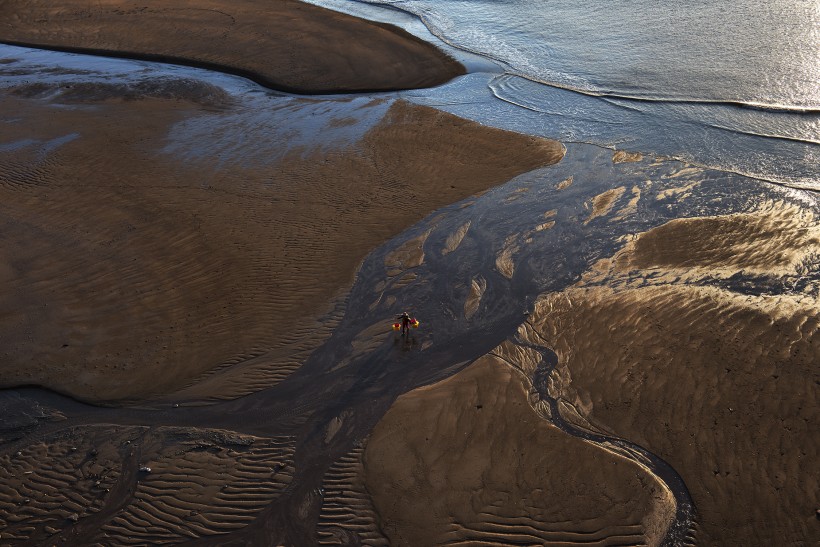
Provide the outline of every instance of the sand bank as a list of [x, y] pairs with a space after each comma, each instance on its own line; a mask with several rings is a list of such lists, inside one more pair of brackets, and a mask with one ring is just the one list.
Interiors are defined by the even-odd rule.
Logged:
[[[577, 284], [560, 292], [543, 294], [515, 335], [454, 377], [400, 396], [373, 431], [363, 450], [356, 449], [332, 467], [325, 484], [329, 494], [319, 520], [319, 537], [328, 544], [349, 534], [377, 544], [403, 545], [511, 542], [526, 544], [618, 541], [659, 546], [676, 517], [676, 500], [642, 458], [614, 443], [583, 441], [552, 426], [553, 411], [538, 390], [544, 389], [557, 400], [562, 418], [600, 438], [621, 438], [665, 460], [682, 478], [696, 509], [675, 540], [686, 544], [757, 545], [816, 543], [817, 479], [811, 474], [818, 447], [811, 428], [817, 416], [818, 307], [816, 282], [793, 283], [815, 272], [820, 249], [820, 224], [812, 212], [784, 202], [767, 201], [749, 212], [674, 220], [630, 237], [612, 257], [598, 261]], [[543, 362], [537, 347], [554, 349], [559, 363], [539, 388], [533, 386]], [[765, 286], [761, 278], [787, 280], [788, 294], [746, 292], [744, 288]], [[591, 200], [591, 209], [610, 195]]]
[[[25, 86], [8, 91], [0, 106], [16, 118], [0, 128], [2, 141], [19, 143], [0, 152], [0, 192], [2, 204], [2, 281], [0, 292], [3, 387], [36, 383], [91, 402], [140, 399], [187, 386], [205, 371], [246, 367], [241, 376], [201, 383], [189, 397], [230, 397], [274, 383], [297, 367], [334, 324], [317, 322], [335, 298], [348, 287], [361, 260], [373, 248], [436, 209], [503, 182], [520, 173], [559, 160], [563, 149], [556, 143], [487, 128], [428, 108], [376, 100], [353, 105], [344, 120], [318, 102], [289, 100], [281, 109], [265, 113], [273, 122], [240, 127], [228, 158], [211, 152], [183, 157], [167, 148], [172, 130], [193, 120], [208, 129], [200, 144], [207, 152], [224, 125], [236, 123], [237, 104], [217, 89], [169, 84], [173, 90], [139, 98], [139, 87], [130, 87], [125, 101], [121, 87], [98, 85], [76, 88]], [[356, 142], [288, 148], [289, 141], [271, 135], [271, 126], [290, 136], [308, 116], [312, 122], [344, 127], [367, 115], [383, 117]], [[185, 145], [201, 146], [186, 135]]]
[[744, 294], [738, 275], [794, 276], [805, 275], [820, 252], [820, 226], [812, 214], [781, 203], [767, 203], [752, 213], [676, 220], [639, 235], [611, 260], [604, 260], [576, 287], [540, 298], [531, 321], [539, 335], [532, 340], [551, 346], [559, 356], [559, 364], [551, 379], [551, 389], [588, 427], [626, 437], [660, 455], [682, 475], [698, 510], [697, 543], [729, 545], [810, 544], [818, 538], [814, 512], [818, 503], [818, 484], [810, 469], [819, 449], [811, 428], [818, 418], [817, 388], [819, 353], [816, 285], [790, 294]]
[[194, 2], [179, 0], [120, 1], [116, 0], [10, 0], [0, 4], [0, 41], [19, 44], [188, 64], [243, 75], [272, 88], [301, 93], [326, 93], [424, 88], [441, 84], [465, 72], [461, 65], [429, 44], [392, 25], [371, 22], [293, 0], [264, 1], [260, 0], [198, 0]]
[[380, 526], [392, 545], [485, 544], [569, 544], [577, 542], [618, 542], [656, 544], [662, 538], [673, 511], [670, 507], [671, 495], [645, 469], [615, 454], [564, 433], [546, 421], [529, 402], [529, 380], [499, 358], [488, 355], [454, 377], [401, 396], [373, 432], [364, 454], [363, 473]]

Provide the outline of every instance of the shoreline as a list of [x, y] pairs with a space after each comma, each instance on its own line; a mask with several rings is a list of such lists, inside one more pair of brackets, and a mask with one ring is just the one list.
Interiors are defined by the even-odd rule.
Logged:
[[[206, 0], [202, 6], [214, 5], [220, 8], [187, 8], [184, 2], [149, 2], [150, 6], [123, 12], [116, 3], [111, 6], [79, 0], [65, 0], [59, 3], [7, 3], [6, 13], [0, 12], [0, 43], [65, 52], [175, 64], [218, 71], [244, 77], [273, 90], [302, 95], [324, 95], [383, 92], [435, 87], [467, 72], [462, 64], [433, 45], [392, 24], [363, 19], [294, 0], [285, 0], [268, 5], [269, 11], [251, 12], [257, 8], [252, 0], [246, 0], [227, 7]], [[76, 18], [77, 28], [63, 28], [59, 9]], [[166, 15], [175, 11], [181, 12], [176, 20]], [[3, 19], [11, 19], [12, 13], [17, 20], [2, 25]], [[152, 24], [158, 28], [151, 34]]]
[[[129, 51], [122, 51], [65, 46], [59, 46], [0, 40], [0, 45], [34, 49], [61, 53], [85, 55], [96, 57], [149, 62], [205, 70], [246, 79], [268, 90], [308, 98], [315, 97], [398, 92], [413, 89], [422, 89], [445, 84], [453, 78], [449, 78], [431, 85], [418, 88], [410, 87], [375, 87], [371, 89], [359, 89], [353, 90], [334, 88], [324, 90], [306, 89], [287, 86], [276, 82], [259, 73], [234, 66], [168, 55]], [[457, 77], [462, 74], [456, 74], [452, 77]]]

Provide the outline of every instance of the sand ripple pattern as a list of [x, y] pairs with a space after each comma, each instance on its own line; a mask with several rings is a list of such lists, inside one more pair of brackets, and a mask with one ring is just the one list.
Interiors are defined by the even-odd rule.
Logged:
[[362, 479], [363, 465], [363, 447], [357, 447], [330, 467], [323, 482], [324, 498], [317, 526], [319, 545], [341, 545], [386, 546], [390, 544], [379, 528], [378, 519]]
[[151, 468], [151, 472], [141, 479], [134, 495], [134, 500], [115, 518], [104, 526], [97, 541], [101, 544], [113, 541], [119, 544], [173, 544], [185, 539], [224, 533], [244, 527], [290, 483], [293, 473], [294, 440], [286, 438], [270, 439], [238, 438], [235, 444], [204, 441], [196, 433], [182, 432], [178, 444], [145, 460], [141, 464]]
[[[9, 96], [1, 99], [3, 107], [17, 112], [17, 119], [0, 127], [0, 138], [13, 144], [0, 148], [0, 222], [4, 244], [0, 253], [0, 310], [9, 318], [0, 328], [4, 356], [0, 385], [39, 384], [91, 402], [134, 400], [166, 395], [210, 401], [235, 397], [275, 385], [294, 372], [339, 323], [346, 291], [366, 253], [434, 209], [504, 181], [518, 172], [557, 161], [564, 150], [556, 143], [476, 126], [446, 114], [401, 102], [338, 100], [326, 109], [318, 101], [266, 96], [255, 110], [225, 103], [218, 109], [203, 106], [185, 85], [179, 88], [186, 101], [148, 95], [137, 85], [131, 95], [78, 105], [60, 96], [35, 101]], [[335, 125], [345, 134], [344, 116], [368, 121], [365, 133], [357, 129], [340, 147], [338, 130], [291, 149], [280, 145], [291, 127], [310, 117], [319, 128]], [[166, 143], [177, 124], [201, 130], [185, 141], [203, 154], [188, 154], [184, 163]], [[393, 257], [396, 272], [416, 267], [424, 261], [423, 237]], [[506, 138], [511, 144], [509, 167], [487, 160]], [[226, 134], [233, 151], [227, 159], [215, 151], [212, 134]], [[394, 281], [398, 288], [414, 281], [412, 272]], [[276, 158], [275, 166], [255, 161], [260, 157]], [[431, 131], [444, 134], [439, 142], [426, 138]], [[28, 138], [19, 139], [23, 125]]]
[[507, 517], [491, 512], [480, 512], [483, 520], [470, 527], [454, 524], [452, 534], [459, 538], [443, 544], [453, 546], [475, 546], [560, 545], [565, 546], [580, 545], [603, 546], [640, 546], [647, 545], [644, 539], [643, 528], [640, 524], [608, 527], [604, 529], [596, 529], [601, 523], [597, 520], [582, 522], [565, 523], [565, 527], [557, 526], [553, 529], [549, 529], [541, 522], [514, 514]]
[[[612, 163], [612, 153], [571, 146], [569, 158], [610, 167], [603, 183], [575, 173], [566, 162], [520, 178], [463, 209], [454, 208], [409, 232], [364, 265], [377, 280], [389, 270], [383, 259], [433, 226], [415, 284], [384, 295], [383, 316], [393, 310], [386, 298], [424, 300], [427, 309], [418, 311], [436, 337], [411, 362], [420, 388], [401, 396], [374, 431], [366, 448], [365, 475], [378, 477], [367, 482], [384, 533], [396, 544], [435, 544], [451, 541], [502, 543], [502, 520], [524, 545], [544, 542], [514, 519], [522, 516], [543, 523], [542, 531], [561, 521], [548, 512], [502, 510], [507, 499], [522, 501], [528, 491], [499, 500], [479, 499], [484, 492], [507, 492], [520, 481], [505, 475], [503, 453], [521, 469], [541, 469], [529, 457], [549, 433], [512, 410], [521, 399], [544, 424], [571, 424], [564, 431], [590, 441], [610, 458], [627, 460], [667, 486], [657, 486], [642, 517], [607, 524], [641, 524], [643, 537], [613, 542], [686, 545], [706, 543], [742, 545], [775, 544], [770, 521], [795, 542], [811, 531], [816, 500], [807, 462], [817, 453], [807, 428], [816, 415], [817, 313], [819, 292], [817, 199], [726, 174], [648, 158], [629, 163]], [[481, 375], [478, 362], [449, 378], [439, 370], [465, 354], [455, 344], [476, 346], [499, 332], [514, 332], [519, 325], [523, 342], [484, 349], [538, 388], [527, 396], [491, 397], [483, 388], [504, 383]], [[488, 283], [470, 321], [461, 321], [472, 282], [480, 277]], [[574, 485], [558, 482], [552, 467], [535, 473], [556, 492], [578, 492]], [[440, 251], [469, 219], [471, 223], [456, 249], [443, 255]], [[587, 465], [579, 449], [560, 448], [566, 439], [547, 448], [569, 454], [578, 466]], [[527, 423], [527, 444], [518, 445], [510, 422]], [[547, 348], [557, 354], [555, 369], [541, 365]], [[625, 491], [623, 484], [609, 477], [598, 486]], [[534, 306], [526, 293], [534, 284], [543, 295]], [[396, 362], [389, 377], [413, 376]], [[574, 184], [557, 191], [554, 183], [574, 175]], [[752, 446], [748, 438], [757, 428], [766, 430]], [[534, 496], [527, 507], [549, 507]], [[587, 520], [582, 510], [568, 521]], [[557, 404], [544, 406], [542, 392]], [[743, 526], [744, 518], [756, 523], [754, 529]], [[360, 330], [373, 322], [362, 317]], [[787, 503], [777, 493], [791, 492]], [[773, 448], [782, 440], [783, 454]]]
[[308, 319], [297, 322], [275, 347], [267, 351], [260, 350], [252, 354], [241, 355], [190, 381], [187, 386], [175, 392], [162, 397], [161, 401], [206, 401], [211, 402], [233, 399], [257, 392], [281, 382], [300, 367], [314, 350], [330, 336], [334, 328], [339, 325], [344, 315], [346, 300], [341, 296], [334, 301], [328, 314], [318, 320]]
[[[366, 448], [363, 473], [384, 533], [395, 545], [654, 545], [668, 526], [672, 513], [668, 491], [642, 465], [567, 434], [549, 423], [530, 402], [531, 381], [519, 372], [520, 368], [495, 356], [486, 356], [450, 379], [403, 394], [377, 426]], [[556, 492], [574, 492], [578, 495], [560, 496]]]
[[262, 438], [215, 430], [133, 427], [81, 426], [55, 433], [13, 454], [1, 456], [3, 478], [0, 494], [2, 538], [26, 542], [63, 541], [91, 545], [144, 545], [175, 544], [188, 539], [225, 533], [245, 526], [287, 487], [293, 476], [294, 439], [288, 437]]
[[[807, 464], [818, 456], [809, 425], [816, 422], [820, 324], [817, 315], [820, 280], [817, 276], [818, 223], [814, 215], [783, 203], [766, 203], [751, 213], [675, 220], [637, 236], [611, 259], [603, 259], [577, 286], [541, 297], [532, 318], [536, 342], [555, 349], [560, 362], [549, 378], [549, 391], [593, 428], [622, 435], [660, 454], [681, 474], [699, 511], [698, 542], [744, 545], [796, 543], [812, 535], [810, 519], [818, 500], [814, 481], [806, 476]], [[734, 531], [732, 539], [724, 536], [727, 525]], [[698, 386], [690, 391], [680, 386]]]
[[121, 445], [127, 438], [140, 436], [140, 427], [124, 431], [113, 439], [105, 427], [87, 428], [73, 428], [28, 445], [13, 453], [0, 455], [0, 540], [4, 545], [11, 541], [24, 543], [44, 540], [83, 518], [99, 513], [106, 505], [108, 492], [118, 484], [122, 472], [120, 458], [128, 455]]

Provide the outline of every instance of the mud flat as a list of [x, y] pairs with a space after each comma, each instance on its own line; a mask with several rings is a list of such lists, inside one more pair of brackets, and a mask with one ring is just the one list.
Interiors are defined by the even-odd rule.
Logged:
[[87, 0], [35, 1], [11, 0], [0, 5], [0, 42], [188, 64], [243, 75], [275, 89], [304, 93], [333, 93], [422, 88], [441, 84], [465, 72], [461, 65], [431, 45], [392, 25], [371, 22], [293, 0], [241, 0], [229, 3], [222, 0], [122, 2], [117, 0]]

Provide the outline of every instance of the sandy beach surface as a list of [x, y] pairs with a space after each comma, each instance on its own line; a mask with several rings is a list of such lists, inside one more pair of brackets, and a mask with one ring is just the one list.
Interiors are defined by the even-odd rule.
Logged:
[[[0, 3], [0, 41], [168, 60], [247, 75], [277, 90], [191, 68], [123, 64], [109, 67], [8, 47], [0, 57], [0, 506], [0, 545], [812, 545], [820, 541], [817, 457], [820, 266], [820, 207], [816, 195], [633, 151], [553, 141], [485, 126], [412, 102], [412, 95], [349, 91], [406, 89], [441, 84], [463, 72], [461, 65], [403, 31], [291, 1], [87, 2]], [[406, 339], [390, 330], [396, 315], [407, 309], [422, 322]], [[283, 88], [332, 96], [290, 95]]]
[[662, 540], [674, 512], [674, 499], [647, 470], [618, 455], [567, 435], [548, 423], [530, 403], [527, 377], [499, 357], [493, 355], [479, 359], [464, 371], [433, 386], [421, 388], [399, 399], [374, 430], [363, 457], [363, 477], [383, 532], [392, 545], [435, 545], [455, 543], [554, 544], [582, 542], [602, 543], [616, 541], [657, 544]]
[[[578, 282], [562, 291], [542, 293], [514, 335], [455, 376], [402, 395], [375, 427], [365, 449], [342, 458], [328, 487], [334, 489], [319, 525], [328, 539], [334, 526], [361, 527], [390, 544], [510, 543], [543, 544], [601, 543], [666, 545], [683, 509], [688, 528], [677, 533], [682, 543], [700, 545], [801, 544], [815, 536], [816, 479], [808, 471], [819, 449], [810, 425], [817, 415], [818, 303], [815, 288], [797, 281], [810, 273], [820, 249], [820, 225], [816, 214], [782, 201], [762, 201], [745, 213], [676, 219], [621, 241], [612, 255], [593, 263]], [[592, 196], [580, 223], [616, 224], [635, 214], [639, 187], [630, 192], [621, 187]], [[508, 247], [499, 251], [496, 267], [504, 278], [528, 259]], [[750, 294], [750, 275], [782, 280], [793, 289], [781, 295], [773, 285], [763, 294]], [[687, 183], [643, 199], [684, 201], [696, 199]], [[465, 298], [465, 318], [492, 285], [476, 282]], [[537, 232], [561, 228], [552, 222], [535, 226]], [[559, 218], [554, 209], [542, 216]], [[564, 493], [560, 501], [548, 494]]]
[[559, 364], [551, 378], [550, 390], [590, 427], [623, 436], [643, 446], [650, 446], [680, 473], [698, 507], [698, 544], [799, 543], [811, 534], [816, 481], [802, 473], [817, 456], [817, 442], [810, 429], [817, 402], [816, 365], [820, 360], [816, 295], [789, 294], [776, 296], [740, 294], [732, 285], [722, 288], [699, 285], [704, 276], [729, 279], [741, 272], [778, 276], [799, 275], [802, 263], [820, 250], [820, 227], [815, 217], [781, 203], [770, 203], [749, 214], [676, 220], [639, 235], [614, 257], [597, 265], [579, 286], [541, 298], [531, 322], [535, 333], [559, 354]]
[[[292, 351], [320, 342], [329, 327], [320, 323], [332, 302], [348, 288], [359, 264], [370, 250], [435, 209], [501, 183], [524, 171], [559, 160], [562, 152], [559, 144], [475, 125], [434, 110], [402, 102], [365, 104], [359, 111], [379, 108], [385, 115], [353, 147], [307, 152], [298, 148], [275, 162], [252, 166], [242, 157], [227, 165], [209, 155], [184, 160], [162, 147], [171, 126], [192, 119], [216, 131], [231, 120], [227, 99], [215, 93], [200, 105], [185, 99], [186, 90], [171, 89], [175, 99], [133, 97], [126, 101], [104, 87], [71, 92], [71, 97], [30, 101], [19, 97], [49, 93], [41, 88], [12, 90], [3, 107], [16, 113], [16, 121], [3, 127], [5, 141], [16, 141], [22, 129], [34, 143], [57, 143], [52, 151], [36, 145], [7, 152], [1, 164], [5, 175], [3, 249], [5, 269], [2, 296], [4, 315], [3, 386], [36, 384], [91, 402], [145, 399], [185, 387], [202, 374], [224, 368], [254, 368], [254, 374], [243, 371], [234, 390], [223, 376], [216, 385], [198, 384], [195, 392], [203, 397], [229, 397], [283, 377], [299, 364]], [[290, 102], [287, 107], [315, 119], [310, 100]], [[342, 126], [352, 122], [328, 114], [323, 122]], [[246, 126], [244, 139], [260, 131]]]
[[366, 21], [294, 0], [240, 0], [233, 2], [218, 0], [127, 1], [111, 0], [20, 1], [12, 0], [0, 4], [0, 41], [68, 50], [175, 62], [217, 69], [247, 76], [271, 88], [304, 93], [334, 93], [432, 87], [465, 72], [460, 64], [430, 45], [394, 26]]

